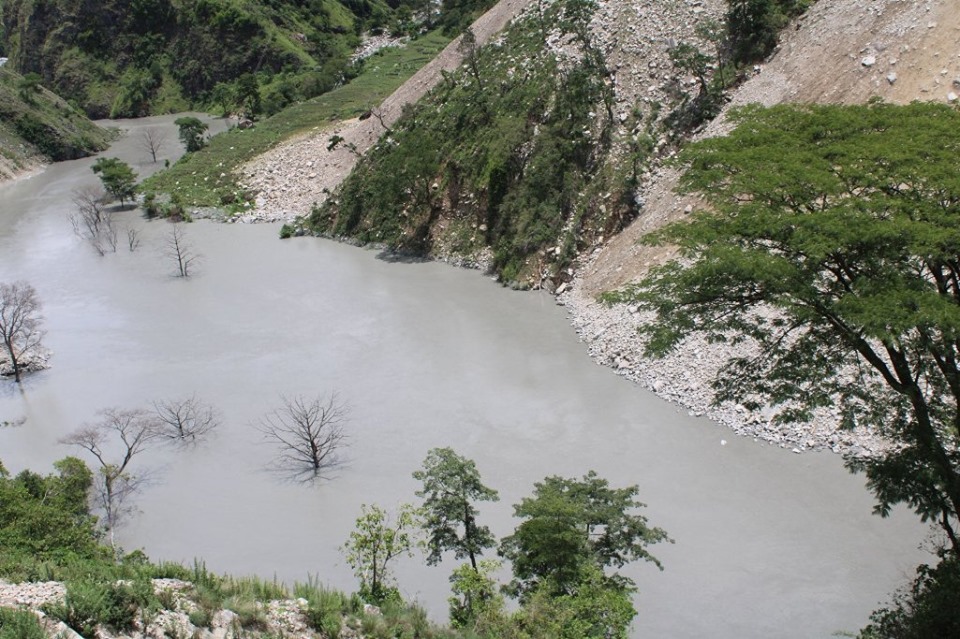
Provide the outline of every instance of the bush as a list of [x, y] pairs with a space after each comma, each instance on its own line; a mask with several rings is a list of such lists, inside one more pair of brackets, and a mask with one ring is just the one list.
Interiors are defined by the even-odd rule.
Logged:
[[0, 608], [0, 639], [48, 639], [38, 619], [33, 613], [27, 610], [16, 610], [5, 608]]
[[895, 596], [892, 606], [878, 611], [871, 616], [871, 624], [862, 631], [859, 639], [924, 639], [934, 637], [960, 637], [960, 615], [956, 604], [960, 601], [960, 558], [948, 557], [935, 567], [923, 565], [918, 568], [917, 576], [909, 588]]
[[728, 0], [727, 24], [732, 46], [732, 55], [735, 62], [742, 64], [761, 60], [768, 56], [776, 46], [779, 33], [791, 18], [801, 14], [811, 5], [811, 0]]
[[124, 632], [134, 628], [138, 614], [142, 609], [146, 612], [154, 610], [158, 607], [158, 602], [153, 593], [151, 581], [143, 579], [130, 582], [120, 582], [108, 583], [92, 580], [67, 581], [64, 604], [47, 605], [43, 608], [50, 615], [59, 619], [83, 636], [93, 636], [98, 625], [102, 625], [116, 632]]

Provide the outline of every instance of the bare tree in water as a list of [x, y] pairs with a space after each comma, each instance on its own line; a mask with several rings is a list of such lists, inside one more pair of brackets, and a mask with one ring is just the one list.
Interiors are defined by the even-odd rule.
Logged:
[[195, 394], [189, 397], [173, 400], [163, 400], [157, 401], [153, 404], [158, 421], [158, 436], [179, 444], [195, 443], [204, 439], [215, 429], [220, 425], [220, 418], [216, 411], [213, 407], [202, 402]]
[[199, 260], [200, 256], [193, 248], [192, 244], [187, 239], [186, 234], [180, 223], [175, 223], [172, 227], [171, 231], [166, 240], [165, 254], [173, 260], [177, 268], [176, 272], [177, 276], [186, 278], [189, 277], [195, 264]]
[[20, 383], [25, 365], [29, 364], [31, 356], [38, 354], [42, 348], [41, 342], [44, 332], [41, 327], [43, 318], [40, 312], [41, 304], [33, 287], [25, 282], [15, 282], [11, 284], [0, 283], [0, 336], [16, 382]]
[[[89, 452], [99, 464], [99, 471], [95, 484], [95, 500], [104, 513], [104, 523], [111, 545], [115, 548], [115, 531], [127, 515], [136, 510], [129, 501], [142, 487], [147, 479], [147, 474], [131, 472], [131, 461], [159, 437], [160, 427], [157, 417], [142, 409], [125, 410], [114, 408], [108, 408], [98, 413], [100, 420], [92, 424], [87, 424], [60, 440], [61, 444], [76, 446]], [[110, 451], [119, 451], [113, 455]]]
[[281, 407], [261, 419], [257, 427], [266, 441], [276, 448], [277, 454], [269, 468], [286, 479], [300, 483], [311, 483], [320, 479], [329, 478], [329, 473], [342, 465], [340, 453], [347, 439], [344, 429], [347, 419], [348, 409], [335, 393], [324, 399], [307, 400], [300, 396], [291, 399], [283, 397]]

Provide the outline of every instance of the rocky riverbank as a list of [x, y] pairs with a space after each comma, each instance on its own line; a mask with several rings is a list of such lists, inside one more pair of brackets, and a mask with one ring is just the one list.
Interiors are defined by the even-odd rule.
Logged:
[[707, 417], [728, 427], [735, 433], [800, 453], [813, 450], [825, 450], [855, 456], [869, 455], [883, 449], [884, 441], [869, 429], [841, 430], [839, 410], [820, 411], [812, 422], [786, 425], [774, 423], [776, 409], [769, 407], [758, 411], [750, 410], [741, 404], [727, 403], [715, 406], [711, 382], [730, 358], [744, 353], [744, 345], [733, 347], [722, 344], [709, 344], [703, 339], [688, 339], [669, 355], [661, 359], [652, 359], [644, 354], [644, 343], [638, 331], [643, 326], [653, 321], [652, 314], [624, 304], [608, 306], [587, 295], [575, 280], [574, 285], [558, 293], [557, 300], [569, 311], [571, 322], [590, 354], [599, 364], [611, 367], [618, 374], [646, 388], [662, 398], [686, 408], [691, 415]]

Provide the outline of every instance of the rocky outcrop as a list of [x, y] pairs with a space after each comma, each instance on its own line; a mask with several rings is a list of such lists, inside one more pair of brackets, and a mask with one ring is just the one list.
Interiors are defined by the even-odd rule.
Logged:
[[[273, 600], [257, 604], [261, 620], [244, 628], [241, 615], [228, 609], [221, 609], [211, 616], [207, 625], [199, 627], [193, 623], [191, 614], [199, 609], [195, 587], [190, 582], [174, 579], [153, 579], [152, 584], [156, 595], [165, 605], [164, 609], [146, 614], [140, 611], [134, 630], [122, 633], [114, 633], [108, 628], [98, 625], [96, 639], [165, 639], [169, 637], [190, 637], [194, 639], [223, 639], [269, 637], [283, 636], [292, 639], [318, 639], [323, 636], [309, 627], [306, 616], [308, 602], [304, 599]], [[65, 603], [66, 588], [61, 582], [27, 582], [15, 584], [0, 580], [0, 606], [30, 610], [36, 613], [51, 638], [72, 639], [86, 639], [60, 621], [53, 618], [41, 609], [45, 606]], [[343, 637], [354, 636], [349, 628], [344, 628]]]

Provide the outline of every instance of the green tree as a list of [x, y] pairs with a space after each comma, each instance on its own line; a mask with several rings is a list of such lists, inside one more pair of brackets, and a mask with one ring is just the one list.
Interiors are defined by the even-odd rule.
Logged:
[[453, 595], [448, 600], [451, 625], [456, 628], [470, 628], [475, 630], [479, 636], [484, 636], [483, 626], [490, 621], [497, 623], [502, 620], [505, 603], [503, 596], [499, 593], [498, 583], [490, 576], [500, 568], [500, 562], [495, 560], [480, 560], [477, 566], [463, 564], [454, 571], [450, 578]]
[[427, 563], [433, 566], [441, 561], [443, 552], [454, 551], [456, 559], [469, 558], [472, 569], [477, 570], [477, 557], [486, 549], [496, 546], [496, 539], [487, 526], [478, 526], [476, 519], [478, 513], [473, 504], [477, 501], [499, 501], [498, 492], [484, 485], [473, 461], [459, 456], [450, 448], [435, 448], [429, 451], [421, 470], [413, 472], [413, 477], [422, 483], [422, 489], [415, 493], [424, 500], [422, 508], [424, 515], [423, 526], [428, 536], [427, 545], [428, 550]]
[[552, 584], [546, 582], [539, 585], [513, 619], [513, 624], [519, 636], [531, 639], [628, 639], [630, 625], [637, 612], [632, 603], [633, 588], [625, 585], [612, 584], [598, 567], [590, 566], [576, 583], [563, 594], [558, 594]]
[[[501, 545], [501, 554], [511, 561], [515, 578], [510, 587], [524, 603], [532, 593], [543, 587], [554, 597], [572, 594], [590, 571], [609, 567], [618, 568], [629, 562], [641, 559], [652, 562], [662, 569], [658, 560], [648, 552], [646, 546], [670, 539], [664, 530], [647, 525], [646, 518], [633, 512], [644, 505], [636, 500], [639, 487], [611, 488], [607, 481], [591, 471], [580, 480], [551, 476], [536, 484], [533, 497], [525, 498], [514, 507], [516, 516], [524, 519], [512, 535], [504, 539]], [[606, 578], [611, 587], [627, 587], [633, 583], [627, 578], [616, 574]]]
[[239, 77], [236, 84], [235, 97], [236, 101], [245, 111], [249, 117], [254, 118], [260, 113], [262, 109], [260, 87], [257, 79], [255, 75], [251, 73], [245, 73]]
[[779, 33], [792, 17], [799, 15], [811, 4], [813, 0], [728, 0], [728, 9], [726, 18], [734, 61], [740, 63], [748, 63], [763, 59], [776, 47]]
[[408, 504], [402, 504], [392, 520], [387, 511], [376, 505], [368, 506], [364, 504], [355, 524], [355, 528], [342, 548], [348, 562], [361, 584], [360, 595], [371, 602], [379, 604], [388, 599], [399, 596], [393, 582], [389, 566], [392, 561], [403, 555], [411, 556], [415, 541], [412, 531], [417, 527], [416, 510]]
[[136, 183], [137, 175], [129, 165], [117, 158], [107, 158], [101, 157], [92, 165], [92, 171], [99, 175], [104, 188], [112, 197], [121, 201], [121, 206], [124, 206], [126, 200], [132, 200], [136, 193]]
[[871, 615], [871, 623], [860, 633], [860, 639], [926, 639], [934, 637], [960, 637], [960, 616], [956, 605], [960, 598], [960, 561], [955, 557], [948, 557], [934, 568], [924, 564], [917, 569], [917, 576], [908, 588], [898, 593], [890, 607], [878, 611]]
[[6, 556], [20, 554], [41, 560], [55, 560], [73, 557], [91, 558], [99, 555], [95, 526], [97, 519], [89, 514], [88, 501], [93, 475], [83, 462], [73, 457], [68, 457], [53, 464], [58, 473], [45, 476], [26, 470], [12, 478], [0, 463], [0, 546]]
[[852, 469], [865, 471], [883, 516], [897, 503], [909, 504], [924, 520], [938, 521], [950, 539], [954, 555], [960, 552], [955, 526], [960, 508], [960, 177], [960, 111], [928, 102], [897, 106], [875, 102], [865, 106], [809, 106], [749, 107], [736, 112], [737, 128], [728, 136], [691, 144], [680, 157], [686, 168], [681, 190], [701, 193], [714, 210], [696, 214], [690, 223], [668, 227], [649, 241], [678, 243], [683, 258], [655, 270], [643, 282], [611, 297], [637, 301], [656, 312], [657, 320], [645, 330], [651, 354], [665, 353], [688, 335], [699, 333], [714, 341], [752, 342], [756, 353], [733, 358], [716, 378], [717, 401], [734, 400], [755, 408], [765, 402], [781, 406], [780, 421], [804, 420], [816, 407], [840, 407], [844, 424], [872, 427], [893, 445], [880, 455], [847, 460]]
[[187, 116], [176, 119], [173, 123], [179, 127], [179, 137], [185, 146], [186, 152], [191, 153], [200, 150], [207, 144], [204, 135], [209, 126], [193, 116]]
[[18, 92], [21, 98], [26, 102], [31, 105], [35, 103], [35, 96], [40, 91], [42, 79], [39, 74], [32, 72], [24, 75], [18, 82]]
[[210, 99], [211, 103], [220, 107], [223, 116], [228, 115], [234, 103], [235, 95], [235, 91], [233, 85], [221, 82], [214, 86], [210, 93]]

